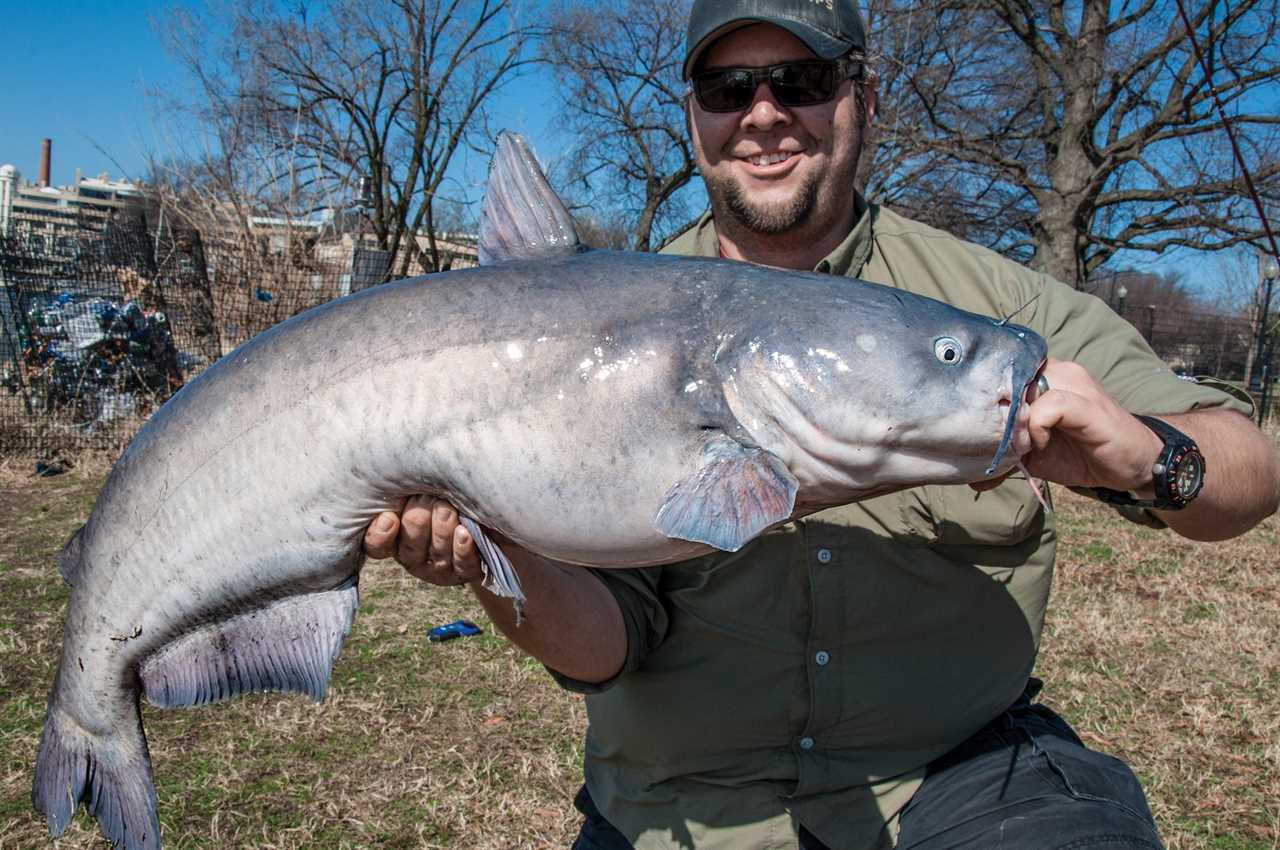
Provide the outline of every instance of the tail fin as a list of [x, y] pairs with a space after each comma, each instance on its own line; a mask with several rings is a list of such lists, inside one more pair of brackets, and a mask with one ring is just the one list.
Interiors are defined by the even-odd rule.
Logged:
[[56, 838], [62, 834], [71, 821], [78, 803], [82, 800], [114, 847], [124, 850], [160, 850], [160, 839], [152, 772], [140, 718], [132, 729], [116, 730], [106, 736], [88, 733], [67, 713], [60, 708], [55, 689], [48, 711], [37, 758], [32, 795], [34, 807], [45, 815], [51, 837]]

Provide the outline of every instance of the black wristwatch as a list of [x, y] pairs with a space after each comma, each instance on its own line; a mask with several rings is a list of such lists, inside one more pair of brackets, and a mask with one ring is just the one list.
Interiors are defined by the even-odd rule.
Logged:
[[1167, 510], [1181, 510], [1198, 495], [1203, 485], [1205, 461], [1198, 447], [1191, 438], [1161, 420], [1137, 414], [1137, 418], [1163, 440], [1164, 448], [1152, 468], [1155, 499], [1141, 500], [1126, 492], [1103, 488], [1093, 488], [1094, 495], [1099, 499], [1110, 504]]

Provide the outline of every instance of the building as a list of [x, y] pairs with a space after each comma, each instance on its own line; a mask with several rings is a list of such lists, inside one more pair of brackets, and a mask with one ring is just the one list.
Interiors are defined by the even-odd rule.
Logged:
[[49, 182], [51, 143], [47, 138], [42, 145], [40, 173], [35, 183], [25, 182], [13, 165], [0, 165], [0, 236], [15, 238], [30, 247], [32, 251], [48, 255], [64, 254], [72, 250], [78, 237], [87, 232], [101, 232], [115, 218], [143, 200], [143, 186], [132, 182], [112, 180], [105, 173], [93, 178], [83, 178], [77, 169], [74, 182], [71, 186], [55, 187]]

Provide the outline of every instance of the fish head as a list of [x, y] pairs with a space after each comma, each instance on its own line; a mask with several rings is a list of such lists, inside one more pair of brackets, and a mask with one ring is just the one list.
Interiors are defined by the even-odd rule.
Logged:
[[798, 308], [785, 321], [755, 325], [738, 345], [725, 396], [752, 438], [786, 458], [803, 487], [840, 493], [890, 490], [927, 483], [971, 483], [1004, 474], [1031, 448], [1026, 424], [1028, 395], [1047, 356], [1044, 340], [1030, 329], [960, 310], [931, 299], [876, 287], [824, 302], [821, 309]]

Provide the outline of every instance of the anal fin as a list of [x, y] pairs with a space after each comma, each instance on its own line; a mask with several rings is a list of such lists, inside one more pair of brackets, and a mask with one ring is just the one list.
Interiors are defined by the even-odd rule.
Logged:
[[143, 661], [139, 672], [147, 699], [160, 708], [200, 705], [254, 692], [287, 691], [307, 694], [318, 702], [324, 698], [332, 665], [351, 626], [358, 598], [356, 575], [334, 590], [286, 597], [264, 607], [206, 625], [167, 644]]

